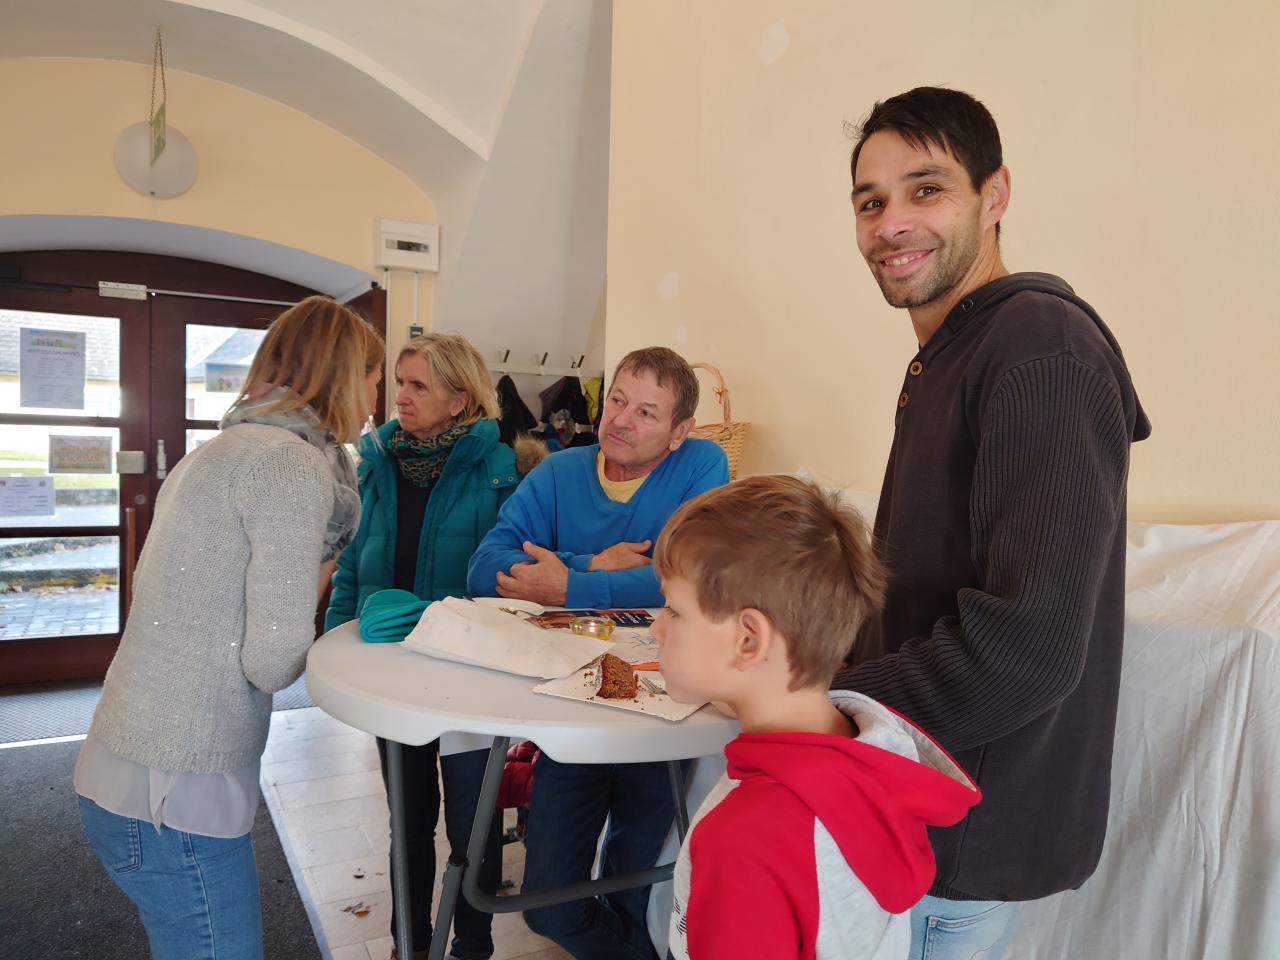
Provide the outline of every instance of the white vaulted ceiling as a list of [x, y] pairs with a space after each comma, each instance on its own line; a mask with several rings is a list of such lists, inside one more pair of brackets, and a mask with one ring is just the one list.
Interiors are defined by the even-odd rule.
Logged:
[[151, 63], [156, 25], [164, 29], [166, 66], [230, 83], [294, 107], [350, 137], [410, 176], [430, 197], [445, 194], [478, 163], [487, 161], [542, 4], [540, 0], [380, 0], [366, 4], [332, 0], [3, 0], [0, 57], [81, 57]]
[[441, 266], [433, 301], [436, 325], [469, 334], [483, 350], [512, 349], [513, 355], [581, 355], [603, 291], [607, 221], [611, 0], [177, 0], [0, 0], [0, 57], [69, 57], [152, 63], [154, 29], [163, 28], [165, 66], [232, 84], [303, 112], [361, 145], [408, 176], [433, 203], [441, 229]]

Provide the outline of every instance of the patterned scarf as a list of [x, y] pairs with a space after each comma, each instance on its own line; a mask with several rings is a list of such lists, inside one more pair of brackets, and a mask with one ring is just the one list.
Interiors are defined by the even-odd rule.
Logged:
[[443, 472], [448, 457], [457, 441], [469, 432], [469, 425], [455, 425], [428, 439], [422, 441], [398, 426], [393, 432], [388, 443], [391, 453], [397, 458], [402, 475], [411, 483], [430, 490]]
[[229, 410], [220, 423], [221, 430], [240, 423], [258, 423], [285, 429], [305, 440], [325, 454], [335, 485], [334, 507], [326, 529], [322, 563], [335, 559], [354, 537], [360, 519], [360, 504], [355, 466], [351, 456], [346, 449], [318, 420], [314, 412], [309, 406], [287, 411], [269, 409], [287, 395], [284, 388], [275, 387], [260, 397], [247, 400]]

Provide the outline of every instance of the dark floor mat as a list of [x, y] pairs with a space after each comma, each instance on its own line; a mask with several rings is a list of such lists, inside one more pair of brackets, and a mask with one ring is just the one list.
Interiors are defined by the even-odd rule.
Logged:
[[10, 743], [86, 734], [101, 693], [101, 681], [70, 681], [61, 683], [27, 684], [0, 687], [0, 743]]
[[[4, 810], [0, 856], [0, 957], [30, 960], [110, 960], [114, 958], [145, 958], [149, 955], [145, 933], [130, 902], [111, 881], [84, 838], [71, 777], [80, 742], [0, 748], [0, 810]], [[261, 804], [252, 834], [259, 874], [264, 926], [264, 960], [320, 960], [322, 955], [266, 805]]]
[[273, 711], [278, 711], [309, 708], [315, 706], [307, 693], [304, 674], [290, 686], [273, 695]]
[[[101, 691], [101, 681], [70, 681], [54, 683], [0, 686], [0, 743], [10, 743], [80, 735], [87, 732]], [[273, 710], [301, 709], [315, 706], [306, 693], [305, 674], [289, 687], [276, 693], [273, 698]]]

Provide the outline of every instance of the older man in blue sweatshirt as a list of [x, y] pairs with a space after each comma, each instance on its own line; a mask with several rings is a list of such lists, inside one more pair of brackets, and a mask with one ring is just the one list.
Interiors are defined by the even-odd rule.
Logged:
[[[667, 348], [653, 347], [631, 352], [619, 363], [604, 401], [599, 445], [563, 450], [536, 467], [502, 508], [497, 523], [473, 555], [467, 583], [473, 596], [499, 596], [573, 608], [650, 607], [665, 603], [649, 555], [667, 519], [682, 503], [729, 480], [725, 453], [712, 442], [688, 438], [699, 396], [696, 376], [684, 359]], [[536, 769], [526, 840], [525, 893], [589, 879], [600, 831], [609, 823], [602, 859], [605, 874], [623, 874], [653, 866], [675, 813], [664, 763], [597, 765], [560, 764], [543, 754]], [[641, 889], [529, 911], [524, 916], [530, 927], [582, 960], [648, 960], [652, 953], [644, 922], [648, 890]]]

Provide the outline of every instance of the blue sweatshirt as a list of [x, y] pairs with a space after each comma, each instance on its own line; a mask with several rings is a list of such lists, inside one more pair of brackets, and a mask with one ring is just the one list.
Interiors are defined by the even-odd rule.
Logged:
[[688, 439], [657, 466], [627, 504], [608, 499], [597, 478], [598, 445], [571, 448], [554, 454], [532, 471], [501, 509], [496, 524], [483, 539], [470, 562], [467, 585], [471, 596], [496, 596], [496, 574], [501, 571], [507, 574], [515, 563], [532, 562], [521, 546], [526, 541], [554, 551], [570, 569], [566, 605], [571, 608], [626, 608], [659, 606], [664, 603], [652, 565], [616, 572], [587, 570], [595, 554], [618, 543], [656, 541], [668, 518], [682, 503], [729, 481], [728, 463], [723, 451], [709, 440]]

